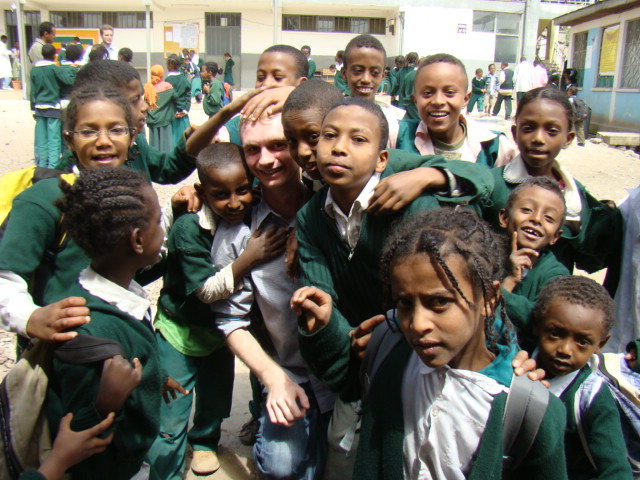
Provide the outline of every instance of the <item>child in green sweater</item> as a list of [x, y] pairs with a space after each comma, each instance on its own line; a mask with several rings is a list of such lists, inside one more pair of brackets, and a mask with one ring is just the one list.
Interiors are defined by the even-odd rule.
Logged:
[[191, 85], [190, 80], [185, 73], [181, 72], [180, 68], [182, 64], [177, 55], [170, 55], [167, 59], [167, 75], [165, 80], [173, 86], [176, 96], [176, 112], [172, 121], [172, 127], [174, 143], [177, 145], [183, 136], [185, 131], [190, 128], [190, 124], [188, 115], [191, 104]]
[[508, 274], [502, 282], [501, 288], [508, 317], [518, 329], [519, 341], [521, 347], [530, 352], [535, 342], [528, 327], [530, 314], [541, 290], [548, 281], [555, 277], [570, 275], [569, 271], [559, 262], [548, 248], [555, 244], [561, 235], [565, 212], [564, 197], [556, 181], [545, 177], [533, 177], [518, 185], [509, 196], [505, 208], [500, 211], [500, 226], [506, 230], [511, 245], [510, 266]]
[[203, 106], [205, 112], [210, 118], [221, 109], [223, 105], [224, 87], [222, 83], [216, 76], [219, 72], [218, 64], [214, 62], [206, 62], [203, 67], [200, 73], [203, 84], [203, 91], [205, 95]]
[[483, 75], [483, 70], [479, 68], [475, 70], [475, 75], [471, 81], [471, 96], [469, 102], [467, 106], [467, 113], [471, 114], [477, 102], [478, 111], [481, 115], [484, 111], [484, 95], [486, 91], [485, 87], [486, 79]]
[[609, 332], [614, 322], [615, 304], [605, 289], [592, 279], [580, 276], [567, 276], [551, 280], [541, 292], [532, 315], [533, 328], [538, 340], [537, 362], [546, 371], [552, 392], [560, 398], [566, 408], [565, 449], [569, 479], [632, 479], [632, 473], [626, 458], [626, 447], [623, 437], [619, 414], [614, 398], [606, 385], [591, 369], [589, 365], [592, 355], [599, 352], [609, 339]]

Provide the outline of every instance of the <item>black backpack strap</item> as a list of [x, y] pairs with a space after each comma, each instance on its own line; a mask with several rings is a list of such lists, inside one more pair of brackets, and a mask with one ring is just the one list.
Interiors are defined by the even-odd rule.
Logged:
[[549, 390], [538, 381], [532, 381], [527, 375], [519, 376], [513, 375], [511, 384], [505, 407], [503, 422], [503, 453], [504, 457], [503, 472], [513, 471], [529, 453], [539, 430], [549, 402]]
[[86, 364], [101, 361], [119, 355], [126, 357], [121, 344], [114, 340], [80, 334], [71, 340], [53, 345], [53, 352], [56, 358], [66, 363], [75, 364]]
[[391, 329], [389, 322], [383, 322], [374, 329], [369, 342], [366, 348], [360, 371], [360, 376], [363, 389], [363, 401], [366, 399], [372, 380], [380, 366], [387, 357], [404, 338], [403, 334], [397, 329]]

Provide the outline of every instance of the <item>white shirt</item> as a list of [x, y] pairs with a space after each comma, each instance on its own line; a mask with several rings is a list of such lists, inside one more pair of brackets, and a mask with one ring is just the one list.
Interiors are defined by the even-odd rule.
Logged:
[[327, 194], [324, 207], [328, 216], [334, 220], [340, 234], [353, 250], [358, 243], [362, 222], [363, 216], [375, 191], [376, 186], [380, 180], [381, 174], [375, 171], [352, 205], [348, 215], [345, 215], [333, 198], [330, 188]]
[[413, 480], [442, 479], [465, 479], [473, 463], [473, 455], [477, 449], [488, 419], [493, 399], [498, 394], [508, 391], [507, 387], [488, 377], [477, 372], [455, 369], [445, 366], [434, 369], [426, 366], [414, 351], [411, 356], [403, 374], [402, 391], [402, 399], [405, 435], [403, 444], [404, 478]]
[[381, 109], [388, 123], [389, 131], [389, 136], [387, 144], [387, 148], [395, 148], [399, 131], [399, 121], [404, 117], [406, 112], [404, 110], [381, 101], [376, 101], [376, 103]]
[[527, 61], [523, 61], [518, 64], [515, 69], [514, 74], [514, 88], [516, 92], [525, 92], [530, 90], [533, 88], [534, 80], [534, 67], [532, 63]]

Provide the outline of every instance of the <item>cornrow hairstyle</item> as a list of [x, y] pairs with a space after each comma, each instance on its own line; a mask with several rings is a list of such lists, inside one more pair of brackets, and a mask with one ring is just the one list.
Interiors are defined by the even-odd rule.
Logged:
[[373, 102], [357, 97], [344, 97], [341, 101], [327, 110], [325, 117], [332, 111], [338, 108], [346, 106], [357, 106], [373, 114], [378, 120], [380, 135], [379, 150], [385, 150], [387, 146], [389, 134], [389, 128], [387, 119], [379, 106]]
[[353, 49], [358, 48], [371, 48], [375, 49], [379, 51], [383, 54], [383, 65], [386, 64], [386, 51], [384, 47], [380, 41], [376, 38], [371, 35], [367, 34], [363, 34], [357, 36], [350, 40], [345, 48], [345, 52], [344, 63], [346, 67], [349, 63], [349, 57]]
[[309, 79], [296, 87], [290, 94], [284, 104], [283, 109], [283, 116], [292, 111], [299, 111], [312, 109], [321, 111], [322, 118], [334, 106], [343, 100], [342, 92], [332, 84], [319, 79]]
[[283, 53], [289, 55], [293, 57], [296, 71], [296, 77], [297, 79], [305, 77], [306, 79], [308, 72], [308, 60], [304, 55], [301, 50], [289, 45], [279, 44], [270, 47], [265, 50], [262, 54], [276, 52]]
[[171, 71], [177, 71], [180, 67], [181, 63], [180, 59], [177, 55], [173, 54], [172, 54], [167, 57], [166, 63], [167, 61], [167, 69]]
[[573, 110], [571, 105], [565, 92], [553, 87], [540, 87], [527, 91], [522, 97], [518, 103], [515, 117], [516, 123], [522, 111], [527, 104], [537, 100], [549, 100], [557, 103], [564, 109], [568, 125], [568, 131], [571, 131], [573, 127]]
[[64, 196], [54, 201], [55, 206], [63, 213], [63, 227], [88, 256], [93, 259], [110, 253], [126, 237], [136, 228], [144, 228], [149, 224], [151, 213], [150, 205], [145, 204], [144, 188], [150, 186], [147, 180], [139, 173], [126, 168], [103, 167], [83, 172], [72, 185], [60, 180], [60, 187]]
[[[130, 64], [113, 60], [106, 60], [99, 62], [90, 62], [78, 70], [73, 89], [80, 89], [89, 85], [100, 84], [104, 84], [116, 89], [126, 88], [131, 81], [136, 80], [140, 81], [140, 75]], [[141, 92], [143, 87], [140, 87]]]
[[98, 101], [109, 101], [122, 108], [127, 126], [134, 128], [134, 123], [130, 103], [124, 98], [120, 92], [108, 85], [95, 84], [79, 89], [74, 89], [71, 96], [69, 104], [64, 113], [64, 127], [66, 131], [70, 131], [74, 130], [78, 120], [78, 112], [82, 106]]
[[554, 193], [561, 199], [563, 206], [563, 219], [566, 212], [566, 204], [564, 195], [557, 181], [545, 176], [541, 176], [537, 177], [530, 177], [516, 187], [510, 194], [506, 202], [505, 208], [510, 215], [516, 199], [521, 192], [526, 188], [531, 187], [539, 187]]
[[465, 80], [468, 84], [468, 78], [465, 66], [460, 59], [450, 54], [444, 53], [437, 53], [426, 57], [419, 62], [418, 68], [418, 72], [423, 68], [429, 65], [437, 63], [446, 63], [458, 66], [462, 71]]
[[554, 299], [562, 300], [570, 304], [580, 306], [589, 309], [597, 310], [603, 313], [604, 320], [603, 329], [606, 336], [615, 323], [615, 303], [605, 288], [591, 278], [580, 276], [565, 276], [552, 279], [544, 286], [537, 300], [532, 313], [533, 326], [542, 326], [549, 306]]
[[[393, 302], [390, 282], [393, 266], [402, 258], [418, 254], [427, 254], [443, 271], [454, 289], [471, 308], [478, 308], [463, 293], [447, 262], [452, 255], [457, 255], [463, 260], [467, 276], [473, 286], [474, 294], [481, 293], [484, 307], [492, 313], [484, 319], [484, 329], [487, 342], [492, 351], [496, 352], [498, 335], [502, 335], [509, 345], [512, 330], [511, 325], [505, 313], [503, 301], [499, 291], [493, 284], [505, 278], [509, 252], [503, 239], [487, 223], [470, 210], [462, 209], [442, 208], [421, 213], [400, 222], [387, 239], [380, 260], [380, 270], [385, 294], [390, 306]], [[496, 332], [494, 326], [497, 311], [500, 311], [503, 323], [502, 332]], [[493, 301], [497, 301], [495, 308], [491, 305]]]
[[229, 142], [222, 142], [209, 145], [202, 150], [196, 157], [196, 168], [198, 173], [198, 177], [201, 184], [206, 184], [207, 179], [206, 170], [210, 168], [218, 169], [222, 169], [230, 165], [241, 164], [247, 173], [247, 178], [251, 181], [253, 177], [247, 167], [245, 162], [244, 151], [240, 146]]

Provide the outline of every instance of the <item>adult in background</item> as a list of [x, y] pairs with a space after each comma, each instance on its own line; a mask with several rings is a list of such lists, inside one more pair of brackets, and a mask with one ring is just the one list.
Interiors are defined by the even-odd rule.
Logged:
[[[118, 60], [118, 49], [113, 43], [114, 29], [111, 25], [103, 24], [100, 28], [101, 44], [106, 50], [108, 55], [105, 59]], [[89, 55], [92, 49], [87, 49], [85, 53], [85, 57], [83, 59], [83, 63], [87, 63], [89, 60]]]
[[534, 73], [533, 88], [545, 87], [548, 83], [548, 74], [547, 70], [539, 59], [534, 60]]
[[232, 69], [235, 64], [230, 53], [226, 52], [223, 57], [225, 62], [224, 71], [224, 82], [222, 83], [227, 83], [233, 87], [234, 86], [234, 82]]
[[11, 90], [12, 68], [10, 57], [12, 54], [11, 50], [7, 48], [7, 44], [8, 38], [5, 34], [0, 37], [0, 80], [2, 83], [0, 86], [3, 90]]
[[505, 120], [509, 120], [512, 112], [512, 98], [514, 87], [514, 82], [513, 80], [514, 74], [513, 70], [509, 69], [509, 66], [507, 62], [502, 62], [501, 65], [502, 69], [499, 76], [499, 84], [498, 97], [495, 105], [493, 109], [493, 116], [497, 116], [504, 100], [505, 103]]
[[533, 88], [534, 80], [534, 66], [531, 62], [527, 61], [526, 57], [522, 57], [514, 72], [514, 82], [517, 101], [518, 103], [525, 93]]
[[37, 38], [29, 49], [28, 56], [32, 65], [38, 61], [43, 60], [42, 51], [42, 47], [46, 44], [52, 44], [56, 37], [56, 28], [53, 23], [47, 21], [40, 23], [39, 30], [39, 38]]

